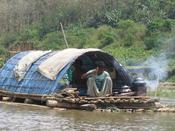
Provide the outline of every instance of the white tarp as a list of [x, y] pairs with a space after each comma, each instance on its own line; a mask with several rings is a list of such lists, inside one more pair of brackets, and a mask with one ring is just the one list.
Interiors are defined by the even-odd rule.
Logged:
[[18, 81], [21, 81], [24, 77], [29, 68], [31, 67], [32, 63], [33, 63], [37, 60], [42, 56], [52, 51], [29, 51], [31, 52], [26, 55], [20, 60], [19, 61], [16, 65], [13, 71], [14, 71], [15, 76]]
[[57, 75], [69, 62], [83, 54], [90, 51], [102, 51], [99, 49], [95, 49], [91, 48], [87, 49], [82, 49], [68, 48], [70, 49], [65, 49], [61, 51], [60, 51], [54, 55], [47, 59], [42, 63], [39, 65], [38, 70], [41, 74], [48, 78], [48, 79], [55, 80]]

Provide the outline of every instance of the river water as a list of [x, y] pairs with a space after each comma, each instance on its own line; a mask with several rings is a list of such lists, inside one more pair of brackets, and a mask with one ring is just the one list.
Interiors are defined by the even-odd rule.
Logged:
[[109, 131], [165, 131], [175, 131], [175, 113], [155, 113], [151, 112], [145, 113], [122, 113], [112, 112], [114, 113], [106, 112], [98, 112], [78, 111], [74, 110], [60, 111], [58, 110], [33, 107], [19, 106], [0, 104], [0, 131], [26, 131], [36, 131], [40, 130], [45, 131], [57, 131], [61, 130], [72, 131], [76, 130], [81, 131], [104, 131], [102, 130]]

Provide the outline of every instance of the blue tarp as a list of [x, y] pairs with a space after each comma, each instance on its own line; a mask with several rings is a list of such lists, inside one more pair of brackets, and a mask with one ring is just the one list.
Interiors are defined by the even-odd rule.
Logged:
[[0, 70], [0, 89], [1, 89], [12, 92], [17, 93], [37, 94], [49, 94], [53, 92], [54, 92], [60, 88], [60, 84], [58, 82], [62, 76], [63, 76], [66, 71], [65, 69], [69, 67], [69, 65], [66, 66], [58, 75], [56, 80], [51, 80], [47, 78], [40, 74], [37, 70], [38, 65], [46, 59], [51, 56], [55, 54], [56, 52], [49, 53], [43, 56], [33, 64], [26, 74], [22, 81], [18, 82], [16, 78], [15, 77], [13, 70], [15, 66], [21, 58], [29, 53], [30, 52], [22, 52], [14, 56], [6, 62], [5, 66]]

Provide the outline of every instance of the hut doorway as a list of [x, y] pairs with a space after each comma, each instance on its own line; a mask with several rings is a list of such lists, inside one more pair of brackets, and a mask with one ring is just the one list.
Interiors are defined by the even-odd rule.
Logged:
[[77, 88], [79, 92], [79, 95], [83, 95], [83, 96], [87, 94], [87, 79], [81, 79], [81, 76], [88, 71], [96, 68], [96, 63], [100, 62], [99, 61], [104, 63], [106, 66], [106, 70], [110, 75], [111, 78], [113, 82], [114, 87], [113, 88], [115, 89], [117, 78], [117, 72], [113, 65], [112, 60], [111, 60], [106, 56], [107, 58], [103, 57], [106, 55], [100, 52], [88, 52], [81, 56], [76, 59], [70, 68], [67, 73], [70, 79], [71, 76], [70, 83], [70, 84], [73, 88]]

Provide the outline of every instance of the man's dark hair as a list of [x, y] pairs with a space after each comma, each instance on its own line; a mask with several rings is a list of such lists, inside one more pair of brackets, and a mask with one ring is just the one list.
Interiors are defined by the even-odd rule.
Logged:
[[100, 61], [96, 62], [96, 67], [105, 68], [106, 68], [106, 66], [104, 62], [103, 61]]

